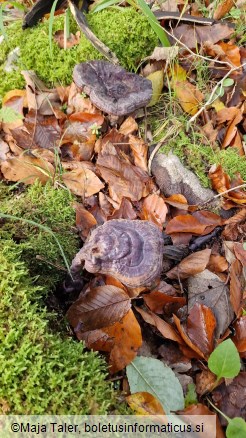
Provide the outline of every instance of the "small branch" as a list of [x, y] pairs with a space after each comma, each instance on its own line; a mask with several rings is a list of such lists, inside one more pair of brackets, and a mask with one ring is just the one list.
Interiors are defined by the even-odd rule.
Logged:
[[224, 80], [233, 72], [237, 70], [246, 66], [246, 62], [237, 67], [231, 68], [225, 75], [216, 85], [213, 89], [211, 94], [209, 98], [205, 104], [201, 107], [197, 113], [193, 116], [191, 118], [187, 123], [186, 128], [187, 132], [189, 130], [190, 126], [197, 118], [214, 100], [214, 98], [215, 94], [219, 87], [222, 87]]

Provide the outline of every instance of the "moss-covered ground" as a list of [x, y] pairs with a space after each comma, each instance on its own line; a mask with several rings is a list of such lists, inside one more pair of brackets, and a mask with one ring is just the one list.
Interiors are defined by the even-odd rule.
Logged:
[[[8, 26], [6, 30], [8, 40], [0, 44], [0, 97], [2, 98], [7, 91], [24, 87], [24, 80], [20, 70], [34, 70], [39, 77], [48, 85], [61, 84], [66, 85], [71, 83], [73, 67], [78, 63], [88, 60], [103, 58], [82, 33], [79, 44], [66, 50], [59, 48], [57, 43], [53, 41], [51, 54], [49, 35], [49, 19], [30, 29], [22, 30], [22, 22], [16, 22]], [[122, 66], [130, 70], [135, 71], [138, 65], [143, 58], [150, 54], [154, 47], [158, 45], [158, 40], [145, 17], [137, 12], [134, 8], [112, 8], [93, 14], [88, 14], [87, 19], [93, 31], [118, 57]], [[4, 70], [5, 63], [8, 55], [16, 47], [20, 47], [20, 56], [17, 62], [16, 69], [9, 73]], [[64, 29], [64, 15], [54, 17], [53, 32]], [[70, 31], [75, 34], [78, 30], [77, 24], [71, 18], [70, 23]]]
[[113, 405], [114, 398], [111, 386], [106, 380], [106, 364], [95, 352], [85, 352], [82, 344], [58, 333], [52, 333], [49, 328], [50, 316], [44, 306], [43, 301], [43, 287], [34, 286], [26, 265], [22, 260], [21, 246], [10, 239], [0, 238], [0, 414], [8, 413], [21, 414], [88, 414], [92, 412], [100, 414], [106, 413]]

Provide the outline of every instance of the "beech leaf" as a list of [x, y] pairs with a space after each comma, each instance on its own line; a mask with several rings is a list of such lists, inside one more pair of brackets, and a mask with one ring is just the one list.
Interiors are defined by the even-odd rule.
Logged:
[[161, 403], [167, 415], [172, 411], [175, 411], [184, 408], [184, 399], [182, 387], [179, 381], [170, 367], [164, 365], [163, 362], [153, 358], [139, 356], [126, 368], [127, 376], [129, 382], [131, 393], [140, 392], [148, 392], [158, 399]]
[[112, 325], [116, 322], [121, 320], [131, 307], [131, 302], [129, 297], [123, 289], [110, 285], [103, 285], [90, 290], [87, 294], [82, 293], [80, 297], [72, 305], [67, 312], [67, 316], [70, 323], [75, 329], [79, 328], [80, 332], [98, 329]]
[[240, 358], [239, 354], [235, 345], [230, 338], [219, 344], [209, 357], [208, 364], [209, 369], [217, 376], [217, 381], [224, 377], [225, 378], [234, 378], [239, 374], [240, 370]]

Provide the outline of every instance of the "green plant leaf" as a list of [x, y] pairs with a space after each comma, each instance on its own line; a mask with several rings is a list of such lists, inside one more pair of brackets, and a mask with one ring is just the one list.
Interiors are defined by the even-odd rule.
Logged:
[[211, 371], [216, 375], [218, 380], [223, 377], [228, 378], [233, 378], [239, 374], [240, 368], [240, 358], [239, 354], [235, 345], [230, 338], [219, 344], [217, 348], [213, 351], [208, 360], [208, 366]]
[[230, 78], [227, 78], [223, 81], [222, 86], [224, 87], [228, 87], [233, 85], [234, 84], [234, 80]]
[[54, 16], [56, 7], [58, 0], [55, 0], [53, 4], [50, 12], [49, 23], [49, 40], [50, 52], [52, 58], [53, 52], [53, 33], [52, 35], [53, 28]]
[[127, 366], [126, 370], [131, 392], [131, 393], [142, 392], [149, 392], [161, 402], [166, 414], [170, 414], [170, 411], [175, 411], [184, 408], [184, 399], [182, 387], [179, 381], [170, 367], [166, 366], [160, 361], [156, 359], [138, 356], [133, 362]]
[[152, 28], [158, 37], [160, 41], [164, 47], [170, 47], [170, 43], [168, 38], [164, 30], [159, 23], [157, 19], [144, 0], [137, 0], [137, 2], [143, 14], [145, 15], [149, 22]]
[[196, 387], [194, 383], [190, 383], [192, 384], [188, 384], [188, 389], [187, 393], [185, 397], [185, 407], [187, 407], [193, 404], [197, 404], [198, 402], [197, 398]]
[[243, 246], [244, 250], [246, 250], [246, 242], [242, 244], [244, 245]]
[[94, 3], [96, 4], [92, 7], [91, 13], [95, 13], [103, 10], [106, 9], [106, 8], [119, 3], [119, 0], [103, 0], [98, 3]]
[[237, 417], [230, 420], [226, 430], [226, 437], [229, 438], [245, 438], [246, 436], [246, 422], [242, 419], [244, 418]]
[[0, 121], [6, 123], [11, 123], [23, 118], [21, 114], [16, 111], [13, 108], [5, 106], [0, 109]]

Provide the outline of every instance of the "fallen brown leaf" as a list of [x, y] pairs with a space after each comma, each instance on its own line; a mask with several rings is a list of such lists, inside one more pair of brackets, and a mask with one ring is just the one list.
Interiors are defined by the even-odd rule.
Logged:
[[73, 328], [82, 332], [90, 331], [110, 326], [119, 321], [124, 317], [131, 307], [131, 302], [129, 297], [123, 289], [110, 285], [104, 285], [89, 290], [86, 294], [83, 291], [80, 296], [70, 307], [67, 313], [67, 317], [70, 323]]
[[166, 232], [167, 234], [178, 233], [191, 233], [195, 235], [200, 235], [201, 233], [202, 235], [205, 230], [207, 225], [202, 223], [195, 217], [188, 214], [184, 215], [179, 215], [175, 217], [169, 221], [166, 227]]
[[183, 344], [183, 340], [182, 339], [175, 329], [169, 324], [165, 321], [156, 315], [152, 312], [149, 311], [147, 312], [140, 308], [136, 308], [136, 310], [140, 313], [142, 317], [147, 323], [152, 325], [157, 328], [157, 330], [161, 333], [163, 337], [179, 343], [179, 344]]
[[242, 316], [235, 322], [233, 326], [235, 330], [235, 334], [232, 338], [232, 339], [236, 346], [240, 354], [241, 353], [245, 353], [246, 351], [246, 315]]
[[[173, 315], [174, 322], [177, 328], [179, 333], [184, 341], [190, 349], [194, 351], [196, 354], [196, 358], [198, 354], [198, 357], [205, 359], [205, 355], [204, 354], [191, 340], [188, 336], [181, 324], [180, 320], [179, 319], [176, 315]], [[185, 355], [187, 354], [185, 353], [184, 353]]]
[[141, 219], [150, 221], [154, 223], [162, 230], [166, 219], [166, 217], [168, 210], [164, 200], [163, 199], [160, 195], [154, 194], [150, 194], [144, 199], [141, 212], [140, 213], [140, 217]]
[[43, 184], [52, 179], [55, 172], [53, 165], [44, 159], [37, 157], [32, 154], [27, 154], [25, 153], [16, 157], [7, 159], [6, 161], [1, 162], [0, 167], [1, 167], [1, 171], [6, 179], [15, 182], [20, 181], [26, 184], [33, 184], [37, 179]]
[[[187, 300], [183, 297], [168, 295], [164, 293], [157, 290], [155, 290], [147, 294], [146, 293], [143, 297], [145, 304], [149, 307], [151, 311], [156, 313], [159, 314], [163, 314], [164, 306], [169, 303], [172, 303], [177, 304], [181, 307], [185, 305]], [[175, 290], [172, 286], [167, 284], [167, 288], [169, 286], [171, 290], [173, 289]]]
[[232, 264], [230, 270], [230, 300], [234, 311], [236, 315], [240, 314], [243, 295], [243, 288], [244, 280], [242, 274], [242, 266], [239, 260], [235, 260]]
[[231, 9], [234, 5], [234, 0], [224, 0], [220, 3], [219, 3], [214, 11], [213, 16], [214, 20], [219, 20], [225, 16]]
[[104, 186], [100, 179], [96, 175], [96, 174], [89, 169], [85, 168], [79, 168], [63, 174], [62, 178], [66, 186], [76, 195], [84, 197], [88, 197], [94, 194], [99, 192]]
[[196, 86], [187, 81], [178, 81], [173, 84], [173, 88], [181, 106], [185, 112], [191, 115], [195, 115], [199, 109], [200, 105], [204, 98], [203, 94], [198, 90]]
[[77, 31], [75, 35], [71, 33], [65, 42], [64, 36], [65, 32], [62, 30], [60, 30], [56, 32], [55, 31], [54, 38], [60, 48], [64, 49], [66, 46], [66, 48], [70, 48], [80, 43], [80, 31]]
[[188, 315], [187, 322], [187, 334], [191, 340], [204, 354], [207, 358], [211, 354], [214, 348], [214, 336], [216, 324], [216, 320], [214, 315], [212, 311], [209, 307], [196, 303], [192, 308]]
[[148, 147], [144, 140], [138, 137], [131, 135], [129, 135], [129, 142], [132, 152], [134, 160], [134, 164], [142, 169], [147, 172], [148, 170], [147, 161]]
[[184, 279], [197, 274], [205, 270], [210, 258], [211, 252], [210, 248], [205, 250], [199, 251], [189, 255], [184, 259], [175, 267], [166, 273], [167, 277], [173, 279]]
[[138, 130], [138, 125], [134, 118], [130, 116], [121, 124], [121, 125], [119, 129], [119, 133], [124, 135], [127, 136], [131, 134], [132, 134]]
[[80, 235], [80, 236], [84, 241], [86, 239], [91, 229], [97, 225], [97, 222], [95, 218], [89, 211], [85, 209], [83, 205], [78, 203], [75, 203], [76, 219], [76, 226], [79, 231]]
[[208, 269], [213, 272], [217, 273], [218, 272], [223, 272], [227, 270], [229, 265], [228, 264], [227, 260], [222, 256], [218, 254], [211, 254], [207, 268]]

